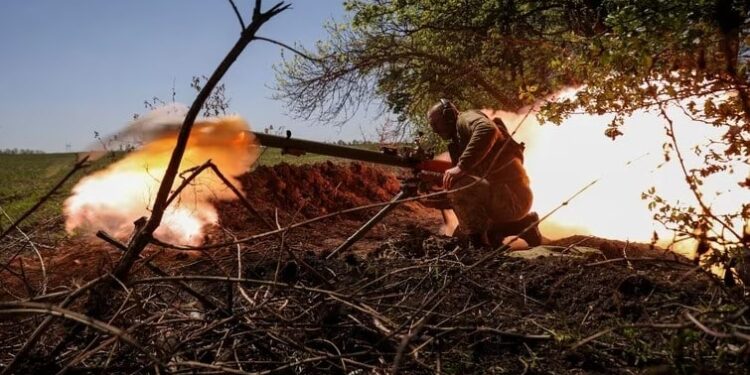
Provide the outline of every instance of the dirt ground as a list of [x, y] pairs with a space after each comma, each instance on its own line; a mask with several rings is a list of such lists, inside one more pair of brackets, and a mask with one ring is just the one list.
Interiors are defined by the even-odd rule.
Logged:
[[[651, 246], [577, 235], [550, 243], [566, 249], [581, 245], [601, 250], [596, 254], [525, 259], [473, 248], [461, 240], [437, 235], [441, 214], [415, 203], [402, 204], [353, 247], [354, 251], [326, 260], [324, 256], [350, 235], [378, 209], [345, 214], [240, 245], [200, 251], [170, 250], [151, 245], [145, 255], [168, 275], [177, 275], [224, 310], [217, 311], [191, 297], [169, 280], [157, 279], [143, 266], [137, 267], [127, 284], [131, 292], [114, 294], [98, 310], [119, 311], [109, 320], [130, 333], [137, 342], [169, 363], [165, 368], [175, 373], [205, 373], [269, 371], [280, 373], [419, 373], [598, 374], [745, 373], [750, 361], [748, 343], [739, 336], [717, 338], [712, 332], [744, 332], [748, 323], [747, 295], [742, 286], [727, 287], [713, 275], [701, 271], [688, 260]], [[360, 164], [323, 163], [314, 165], [261, 167], [240, 177], [247, 200], [270, 222], [282, 226], [360, 205], [388, 201], [399, 189], [399, 180], [391, 171]], [[70, 364], [73, 373], [153, 373], [144, 355], [123, 344], [91, 353], [87, 361], [75, 362], [76, 356], [104, 340], [86, 328], [82, 339], [64, 338], [70, 322], [52, 327], [19, 368], [28, 373], [50, 373]], [[42, 246], [48, 294], [80, 285], [110, 270], [121, 254], [101, 241], [77, 237]], [[40, 294], [42, 273], [35, 255], [21, 248], [17, 257], [5, 256], [0, 276], [2, 301], [16, 301]], [[220, 226], [208, 232], [206, 243], [223, 242], [268, 231], [264, 223], [236, 202], [219, 202]], [[39, 320], [20, 315], [0, 315], [0, 365], [6, 366]], [[3, 245], [6, 251], [20, 247], [20, 241]], [[217, 278], [240, 277], [235, 284]], [[82, 302], [74, 306], [84, 312], [88, 305]], [[159, 324], [149, 323], [160, 313]]]

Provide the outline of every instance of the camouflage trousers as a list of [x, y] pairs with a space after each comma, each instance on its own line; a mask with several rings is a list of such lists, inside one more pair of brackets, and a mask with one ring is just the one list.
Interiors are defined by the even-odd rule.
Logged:
[[[533, 199], [528, 180], [516, 181], [492, 181], [482, 180], [462, 190], [448, 194], [449, 201], [459, 221], [459, 229], [466, 234], [482, 233], [488, 230], [502, 226], [502, 224], [520, 220], [530, 211]], [[475, 180], [470, 177], [459, 178], [453, 188], [467, 186]]]

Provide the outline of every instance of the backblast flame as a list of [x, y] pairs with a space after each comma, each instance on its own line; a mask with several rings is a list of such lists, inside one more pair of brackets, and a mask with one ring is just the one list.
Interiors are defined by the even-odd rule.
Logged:
[[[160, 123], [157, 129], [152, 128], [141, 130], [145, 145], [104, 169], [82, 179], [72, 190], [72, 195], [63, 203], [67, 232], [93, 233], [99, 230], [104, 230], [118, 238], [126, 237], [133, 229], [133, 222], [143, 216], [148, 216], [177, 139], [179, 125], [166, 126]], [[237, 176], [247, 171], [257, 157], [259, 148], [246, 122], [238, 117], [224, 117], [195, 122], [180, 169], [184, 171], [200, 165], [210, 159], [226, 177]], [[212, 202], [218, 200], [229, 200], [235, 198], [231, 192], [213, 172], [207, 170], [199, 175], [166, 210], [162, 223], [155, 233], [156, 238], [166, 241], [195, 245], [200, 244], [203, 240], [206, 227], [218, 222], [218, 214]], [[173, 190], [180, 184], [181, 180], [177, 178]], [[124, 132], [132, 133], [135, 127], [131, 127]], [[137, 129], [144, 128], [141, 122]], [[233, 184], [239, 183], [232, 179]]]
[[[642, 193], [654, 186], [659, 195], [667, 200], [696, 207], [698, 203], [685, 182], [685, 177], [676, 159], [665, 164], [663, 144], [670, 141], [665, 135], [665, 121], [658, 111], [639, 111], [624, 120], [623, 133], [615, 142], [602, 134], [612, 117], [604, 115], [576, 114], [565, 120], [560, 126], [538, 124], [534, 110], [527, 109], [518, 113], [484, 110], [488, 115], [501, 117], [511, 132], [523, 119], [524, 123], [514, 138], [527, 144], [525, 163], [532, 182], [535, 211], [544, 214], [556, 208], [584, 186], [598, 178], [597, 183], [580, 195], [542, 224], [542, 233], [549, 238], [559, 238], [575, 234], [588, 234], [615, 239], [649, 242], [654, 233], [658, 233], [661, 246], [670, 245], [675, 235], [653, 220], [653, 212], [648, 210], [648, 201], [642, 200]], [[750, 190], [742, 188], [736, 183], [750, 173], [750, 165], [739, 163], [731, 166], [733, 173], [720, 173], [707, 178], [700, 188], [715, 214], [722, 215], [737, 211], [742, 204], [750, 201]], [[712, 139], [720, 139], [721, 130], [692, 119], [684, 113], [679, 104], [669, 103], [665, 111], [674, 122], [675, 134], [678, 139], [688, 169], [700, 167], [703, 163], [702, 157], [693, 152], [696, 146], [706, 144]], [[695, 244], [684, 242], [683, 246], [675, 249], [688, 253], [694, 251]], [[733, 222], [740, 233], [743, 223]]]

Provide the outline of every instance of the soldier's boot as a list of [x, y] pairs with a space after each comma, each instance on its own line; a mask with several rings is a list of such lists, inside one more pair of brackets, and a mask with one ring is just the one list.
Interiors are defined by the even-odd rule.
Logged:
[[[534, 212], [531, 212], [521, 219], [517, 221], [505, 223], [499, 227], [501, 228], [493, 233], [493, 238], [500, 243], [505, 237], [517, 235], [525, 229], [539, 220], [538, 214]], [[531, 247], [538, 246], [542, 244], [542, 236], [538, 228], [538, 224], [534, 226], [524, 233], [519, 236], [522, 239]]]
[[520, 233], [525, 229], [533, 224], [533, 227], [524, 233], [519, 236], [531, 247], [539, 246], [542, 242], [542, 236], [540, 231], [536, 222], [540, 219], [536, 212], [531, 212], [523, 218], [517, 222], [518, 227], [516, 233]]
[[486, 231], [479, 233], [473, 233], [468, 235], [469, 241], [474, 248], [477, 249], [492, 247], [492, 244], [489, 239]]

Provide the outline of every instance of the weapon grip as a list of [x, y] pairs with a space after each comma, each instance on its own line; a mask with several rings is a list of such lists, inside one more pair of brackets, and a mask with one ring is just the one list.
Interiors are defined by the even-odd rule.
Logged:
[[419, 163], [418, 169], [426, 171], [437, 172], [442, 173], [449, 169], [453, 166], [451, 162], [443, 160], [424, 160]]

